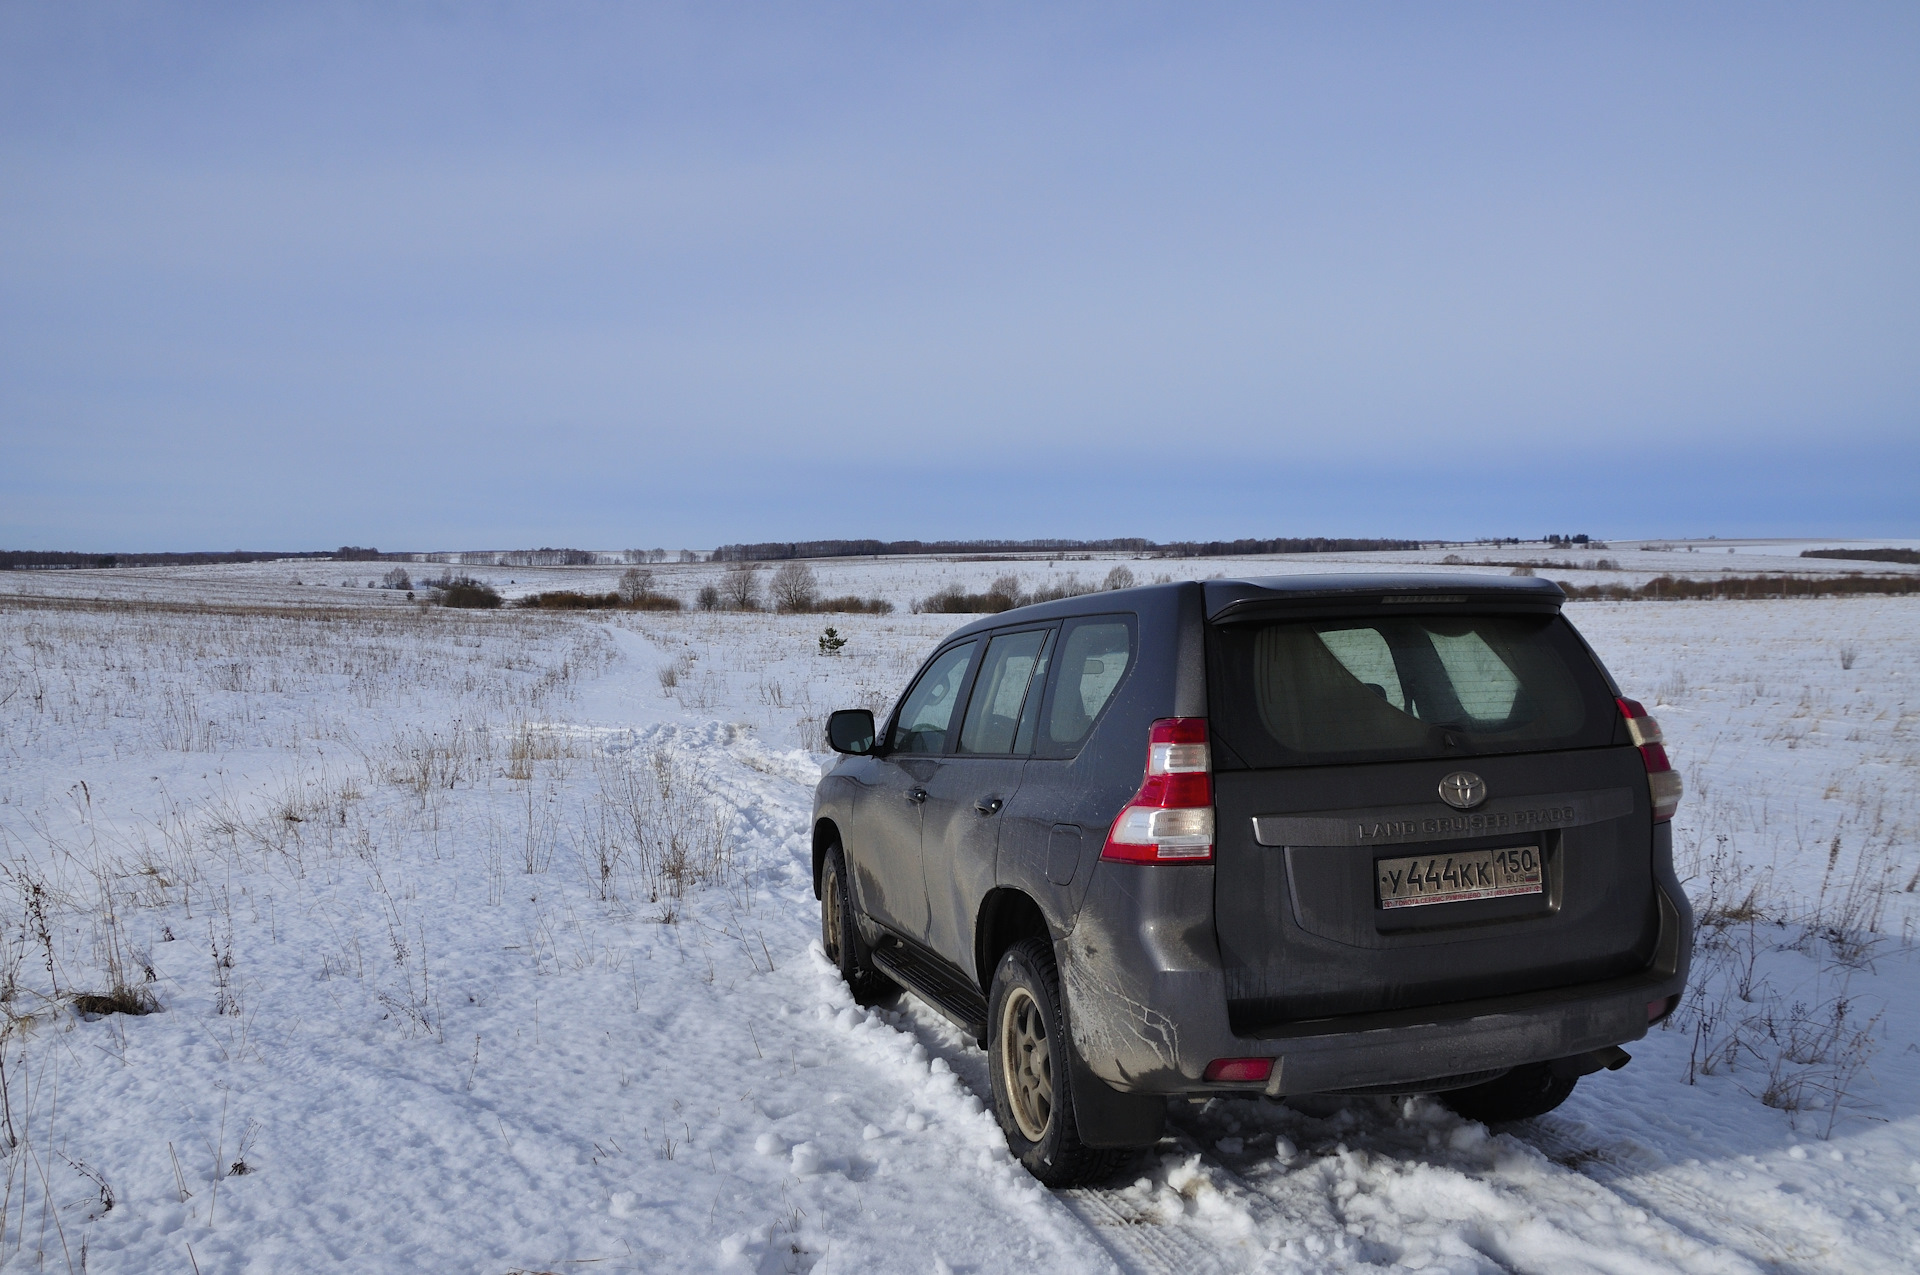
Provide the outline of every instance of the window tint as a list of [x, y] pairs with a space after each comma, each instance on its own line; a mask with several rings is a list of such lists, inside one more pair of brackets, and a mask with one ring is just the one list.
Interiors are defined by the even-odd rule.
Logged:
[[897, 752], [928, 753], [944, 751], [946, 736], [976, 643], [967, 642], [940, 654], [907, 694], [897, 717], [890, 746]]
[[998, 636], [991, 640], [971, 697], [961, 735], [959, 752], [1004, 754], [1013, 750], [1022, 710], [1047, 633], [1046, 629]]
[[1253, 765], [1311, 764], [1339, 760], [1382, 760], [1604, 745], [1611, 740], [1612, 720], [1605, 684], [1572, 630], [1557, 616], [1395, 616], [1363, 621], [1344, 619], [1244, 624], [1215, 630], [1211, 681], [1215, 723], [1233, 749]]
[[1071, 623], [1064, 629], [1060, 649], [1059, 670], [1046, 724], [1047, 751], [1067, 751], [1080, 744], [1117, 687], [1130, 661], [1130, 635], [1128, 623], [1113, 618]]

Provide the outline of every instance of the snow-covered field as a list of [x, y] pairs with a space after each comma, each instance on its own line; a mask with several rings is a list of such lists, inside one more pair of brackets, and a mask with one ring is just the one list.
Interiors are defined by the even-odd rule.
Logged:
[[[1006, 562], [818, 563], [823, 591], [888, 597], [892, 616], [459, 613], [410, 607], [359, 563], [0, 575], [0, 1063], [0, 1264], [105, 1271], [1015, 1270], [1908, 1271], [1920, 1264], [1920, 893], [1920, 599], [1578, 604], [1570, 612], [1631, 693], [1656, 706], [1690, 788], [1677, 823], [1683, 871], [1706, 918], [1694, 992], [1681, 1014], [1552, 1116], [1492, 1133], [1421, 1099], [1212, 1104], [1176, 1112], [1170, 1139], [1107, 1189], [1050, 1194], [1014, 1166], [988, 1113], [981, 1055], [913, 1002], [858, 1010], [817, 954], [805, 831], [820, 724], [834, 706], [886, 703], [954, 617], [910, 615], [910, 602], [948, 584], [981, 588]], [[1140, 579], [1437, 564], [1440, 553], [1130, 563]], [[1803, 546], [1696, 546], [1569, 551], [1575, 557], [1740, 560], [1738, 571], [1860, 569], [1790, 557]], [[505, 590], [611, 587], [619, 569], [486, 568]], [[1017, 563], [1028, 588], [1071, 571], [1098, 580], [1110, 561]], [[116, 985], [160, 1008], [142, 1016], [90, 1012]], [[716, 566], [656, 567], [679, 594], [715, 579]], [[839, 656], [818, 653], [825, 622], [850, 639]]]

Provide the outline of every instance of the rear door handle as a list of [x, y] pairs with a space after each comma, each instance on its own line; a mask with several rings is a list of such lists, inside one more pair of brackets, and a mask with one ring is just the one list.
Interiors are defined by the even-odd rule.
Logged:
[[990, 816], [998, 812], [1003, 806], [1002, 798], [995, 796], [978, 799], [973, 806], [981, 816]]
[[904, 794], [905, 800], [913, 804], [921, 804], [927, 799], [928, 793], [924, 788], [915, 788], [907, 790]]

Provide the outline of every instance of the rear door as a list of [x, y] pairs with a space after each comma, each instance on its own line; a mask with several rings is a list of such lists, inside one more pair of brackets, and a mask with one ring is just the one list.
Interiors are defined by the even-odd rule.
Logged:
[[1209, 643], [1217, 821], [1216, 915], [1235, 1029], [1246, 1034], [1317, 1018], [1418, 1007], [1593, 982], [1644, 968], [1657, 934], [1650, 803], [1639, 755], [1617, 738], [1618, 714], [1604, 679], [1567, 623], [1556, 614], [1478, 614], [1440, 607], [1310, 619], [1266, 619], [1214, 628]]
[[1114, 793], [1111, 767], [1085, 749], [1090, 736], [1138, 662], [1137, 618], [1129, 614], [1107, 614], [1067, 619], [1051, 639], [1028, 695], [1016, 739], [1016, 751], [1028, 756], [1020, 790], [1002, 814], [997, 881], [1020, 888], [1043, 900], [1055, 916], [1070, 917], [1076, 912], [1120, 799]]
[[921, 860], [929, 908], [927, 945], [965, 971], [973, 972], [973, 922], [980, 901], [995, 882], [997, 851], [1006, 809], [1017, 800], [1031, 738], [1020, 739], [1023, 711], [1044, 683], [1045, 656], [1054, 633], [1050, 625], [992, 635], [974, 681], [954, 750], [940, 759], [927, 781], [921, 833]]

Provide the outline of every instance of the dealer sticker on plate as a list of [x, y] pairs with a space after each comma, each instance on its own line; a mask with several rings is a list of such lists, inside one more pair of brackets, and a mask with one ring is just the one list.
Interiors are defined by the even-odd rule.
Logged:
[[1378, 860], [1376, 865], [1380, 905], [1386, 909], [1542, 893], [1542, 856], [1539, 847], [1526, 846]]

